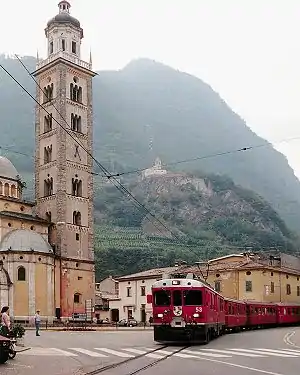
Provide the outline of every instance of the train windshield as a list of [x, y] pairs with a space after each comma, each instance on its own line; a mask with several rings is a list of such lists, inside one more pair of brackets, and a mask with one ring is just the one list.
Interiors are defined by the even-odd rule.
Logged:
[[203, 304], [202, 297], [202, 291], [200, 290], [187, 290], [189, 291], [184, 291], [184, 304], [188, 306], [198, 306]]
[[154, 302], [155, 306], [170, 306], [171, 298], [170, 292], [169, 291], [162, 290], [154, 292]]

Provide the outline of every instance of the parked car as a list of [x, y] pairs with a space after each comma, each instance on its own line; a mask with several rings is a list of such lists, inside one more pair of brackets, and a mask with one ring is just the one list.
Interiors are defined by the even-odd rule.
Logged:
[[122, 319], [118, 322], [118, 326], [129, 327], [137, 326], [138, 324], [136, 320], [134, 319]]

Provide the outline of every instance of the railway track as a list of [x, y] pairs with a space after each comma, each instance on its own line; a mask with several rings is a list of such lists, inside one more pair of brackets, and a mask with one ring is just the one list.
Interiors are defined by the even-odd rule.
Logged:
[[[105, 372], [110, 370], [125, 366], [127, 364], [132, 363], [148, 355], [164, 349], [168, 348], [168, 345], [165, 345], [148, 352], [147, 353], [138, 355], [137, 356], [133, 358], [129, 358], [123, 361], [105, 366], [102, 367], [86, 373], [83, 375], [97, 375]], [[134, 375], [139, 373], [158, 364], [188, 348], [189, 348], [189, 346], [185, 346], [178, 349], [169, 354], [167, 354], [163, 357], [156, 360], [150, 363], [127, 373], [126, 375]]]

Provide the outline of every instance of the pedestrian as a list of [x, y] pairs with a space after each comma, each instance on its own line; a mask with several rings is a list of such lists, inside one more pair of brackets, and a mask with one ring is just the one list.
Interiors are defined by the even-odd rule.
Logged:
[[34, 318], [35, 322], [36, 334], [36, 336], [40, 336], [39, 332], [40, 328], [41, 319], [39, 313], [40, 315], [40, 310], [37, 310]]
[[6, 306], [2, 308], [1, 313], [1, 334], [6, 337], [9, 335], [11, 325], [10, 320], [9, 312], [9, 308], [10, 307]]

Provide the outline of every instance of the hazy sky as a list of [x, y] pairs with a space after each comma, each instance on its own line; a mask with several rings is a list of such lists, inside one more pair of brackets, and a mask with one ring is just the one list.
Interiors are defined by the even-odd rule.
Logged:
[[[120, 69], [133, 58], [148, 57], [195, 75], [210, 84], [226, 101], [233, 109], [243, 117], [255, 132], [271, 141], [291, 137], [299, 137], [299, 140], [279, 145], [275, 147], [285, 153], [296, 173], [300, 178], [300, 157], [299, 153], [300, 139], [300, 58], [300, 0], [71, 0], [71, 14], [79, 19], [84, 29], [83, 51], [82, 58], [88, 59], [89, 49], [92, 47], [94, 70]], [[48, 20], [58, 12], [57, 0], [16, 0], [12, 2], [1, 2], [1, 16], [0, 30], [1, 36], [0, 52], [35, 55], [38, 48], [40, 57], [46, 56], [46, 43], [44, 29]]]

